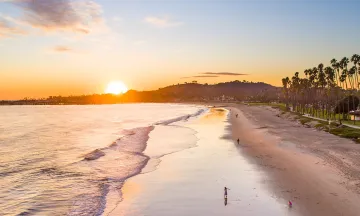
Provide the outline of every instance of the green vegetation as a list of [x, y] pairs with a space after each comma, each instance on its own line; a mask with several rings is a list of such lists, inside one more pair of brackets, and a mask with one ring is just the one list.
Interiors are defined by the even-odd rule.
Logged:
[[344, 124], [351, 124], [356, 126], [360, 126], [360, 121], [355, 121], [355, 122], [351, 120], [345, 120], [341, 122]]
[[331, 133], [338, 136], [345, 138], [353, 139], [357, 141], [359, 144], [360, 134], [360, 130], [348, 127], [342, 127], [340, 128], [335, 128], [330, 130], [330, 134]]
[[[329, 125], [327, 120], [326, 119], [322, 120], [316, 120], [305, 116], [304, 117], [302, 113], [286, 111], [285, 110], [280, 113], [282, 114], [281, 115], [288, 113], [295, 115], [294, 119], [299, 121], [302, 125], [304, 125], [310, 122], [319, 122], [313, 127], [319, 130], [325, 131], [340, 137], [351, 139], [358, 143], [360, 143], [360, 130], [358, 129], [353, 128], [345, 126], [339, 126], [339, 123], [334, 121], [330, 124], [330, 131], [329, 129]], [[285, 107], [286, 109], [286, 104], [284, 104], [262, 103], [247, 103], [247, 105], [252, 106], [270, 106], [274, 108], [279, 108], [281, 111]], [[344, 123], [352, 123], [352, 121], [341, 121]], [[359, 121], [356, 123], [360, 125]]]
[[298, 119], [301, 124], [306, 124], [312, 121], [317, 121], [318, 123], [313, 127], [319, 130], [322, 130], [341, 137], [345, 138], [352, 139], [358, 143], [360, 143], [360, 130], [358, 129], [353, 128], [345, 126], [340, 126], [339, 128], [339, 124], [333, 121], [330, 125], [330, 131], [329, 129], [329, 125], [327, 121], [322, 121], [316, 120], [302, 116], [302, 117], [297, 116]]
[[304, 70], [304, 76], [300, 78], [300, 73], [296, 72], [292, 78], [287, 77], [282, 79], [283, 89], [283, 95], [282, 100], [286, 105], [287, 109], [291, 107], [292, 111], [304, 114], [308, 114], [314, 117], [326, 119], [330, 119], [340, 121], [344, 121], [347, 123], [357, 124], [355, 120], [351, 120], [350, 117], [349, 112], [353, 110], [357, 110], [359, 103], [359, 99], [358, 99], [360, 87], [359, 77], [360, 63], [360, 55], [354, 54], [350, 59], [346, 57], [342, 58], [339, 62], [335, 59], [330, 60], [330, 66], [325, 67], [322, 63], [315, 67]]
[[[300, 78], [300, 73], [296, 72], [292, 78], [287, 77], [282, 79], [283, 89], [283, 94], [281, 100], [283, 104], [259, 103], [252, 103], [248, 105], [267, 105], [278, 108], [282, 110], [281, 114], [291, 111], [292, 114], [296, 114], [295, 119], [299, 121], [303, 125], [313, 121], [319, 122], [314, 127], [320, 130], [326, 131], [340, 137], [352, 139], [360, 144], [360, 129], [348, 127], [344, 125], [340, 126], [340, 123], [347, 124], [360, 125], [360, 121], [351, 120], [350, 112], [358, 109], [359, 104], [360, 86], [360, 55], [354, 54], [350, 59], [346, 57], [342, 58], [339, 62], [335, 59], [330, 60], [330, 66], [325, 67], [322, 63], [315, 67], [304, 70], [304, 76]], [[315, 117], [323, 120], [316, 120], [310, 117]], [[330, 127], [327, 120], [332, 120]], [[309, 117], [303, 116], [308, 113]]]
[[253, 102], [249, 102], [251, 103], [246, 103], [247, 105], [252, 106], [271, 106], [271, 107], [280, 109], [284, 114], [287, 111], [286, 106], [286, 104], [284, 103], [267, 103]]
[[323, 123], [318, 123], [318, 124], [314, 126], [314, 127], [318, 129], [322, 129], [326, 127], [327, 127], [327, 125]]
[[303, 123], [303, 125], [307, 123], [312, 121], [312, 119], [308, 118], [300, 118], [299, 120], [302, 125]]

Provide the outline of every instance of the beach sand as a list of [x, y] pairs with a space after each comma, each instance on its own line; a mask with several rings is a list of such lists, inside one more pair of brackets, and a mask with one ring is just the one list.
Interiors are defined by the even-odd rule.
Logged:
[[[231, 138], [230, 124], [228, 120], [229, 112], [224, 109], [211, 109], [208, 113], [186, 122], [178, 122], [169, 127], [177, 127], [178, 133], [170, 133], [171, 128], [163, 127], [156, 127], [150, 135], [148, 146], [148, 154], [157, 155], [156, 148], [164, 152], [164, 148], [174, 149], [170, 146], [176, 146], [176, 151], [165, 155], [148, 164], [144, 173], [127, 180], [122, 189], [123, 199], [115, 209], [107, 209], [104, 215], [118, 215], [135, 216], [144, 215], [165, 216], [172, 215], [176, 216], [191, 215], [197, 216], [202, 215], [244, 215], [251, 216], [264, 215], [271, 216], [286, 215], [293, 216], [297, 215], [297, 207], [291, 208], [287, 207], [287, 200], [277, 197], [265, 184], [269, 177], [255, 165], [248, 162], [238, 145]], [[224, 200], [224, 186], [230, 188], [228, 199]], [[185, 142], [181, 151], [179, 140]], [[189, 146], [188, 142], [192, 143], [196, 137], [195, 145]], [[190, 129], [197, 133], [189, 133]], [[164, 136], [168, 137], [164, 143]]]
[[247, 158], [267, 173], [269, 177], [264, 184], [271, 186], [273, 192], [278, 196], [284, 199], [292, 200], [294, 204], [302, 215], [326, 216], [339, 215], [353, 216], [360, 215], [360, 197], [358, 192], [360, 180], [360, 156], [360, 145], [350, 140], [341, 138], [328, 133], [311, 128], [306, 128], [297, 122], [277, 116], [281, 111], [265, 106], [260, 107], [241, 105], [234, 105], [229, 108], [231, 112], [231, 127], [233, 140], [240, 139], [240, 146]]
[[[107, 209], [104, 215], [125, 215], [129, 216], [148, 215], [160, 216], [165, 215], [237, 215], [254, 216], [258, 215], [321, 216], [354, 216], [360, 213], [358, 188], [359, 184], [359, 160], [360, 146], [349, 140], [337, 137], [328, 133], [311, 128], [307, 128], [285, 115], [278, 115], [281, 111], [265, 106], [259, 107], [233, 104], [221, 105], [230, 111], [219, 108], [212, 108], [208, 113], [187, 122], [179, 122], [168, 126], [177, 128], [177, 133], [167, 126], [155, 127], [149, 138], [147, 153], [153, 156], [141, 174], [126, 181], [122, 189], [123, 199], [114, 209]], [[224, 203], [223, 190], [225, 186], [230, 188], [227, 203]], [[159, 154], [158, 148], [165, 152], [172, 149], [170, 154]], [[289, 199], [294, 203], [292, 209], [287, 206]]]

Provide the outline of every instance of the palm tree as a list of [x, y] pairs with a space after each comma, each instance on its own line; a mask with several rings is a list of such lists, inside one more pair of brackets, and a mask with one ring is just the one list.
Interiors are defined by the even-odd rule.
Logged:
[[[331, 66], [325, 67], [322, 63], [313, 68], [304, 70], [305, 78], [300, 78], [297, 71], [291, 79], [291, 80], [287, 77], [282, 80], [283, 82], [284, 92], [286, 103], [288, 108], [290, 100], [291, 101], [293, 109], [301, 113], [308, 112], [315, 116], [322, 115], [323, 118], [336, 118], [334, 112], [336, 107], [339, 119], [340, 121], [342, 112], [342, 119], [348, 118], [348, 113], [345, 112], [345, 103], [347, 103], [347, 110], [350, 111], [350, 98], [352, 98], [352, 104], [355, 104], [355, 96], [359, 94], [360, 84], [359, 80], [360, 72], [360, 55], [354, 54], [351, 58], [353, 66], [348, 69], [350, 60], [346, 57], [342, 58], [339, 62], [335, 59], [330, 60]], [[357, 107], [351, 106], [351, 109], [357, 109]]]
[[339, 71], [340, 65], [338, 61], [337, 63], [337, 61], [335, 58], [331, 60], [331, 64], [333, 68], [337, 73], [337, 78], [340, 82], [340, 76]]
[[320, 92], [321, 112], [324, 118], [325, 116], [325, 100], [324, 100], [326, 96], [325, 95], [325, 86], [327, 85], [326, 76], [326, 75], [323, 70], [324, 66], [321, 62], [318, 66], [318, 86], [320, 87], [319, 92]]
[[[352, 95], [351, 93], [352, 97], [352, 107], [351, 107], [353, 110], [354, 111], [357, 109], [353, 106], [355, 106], [355, 96], [354, 91], [355, 93], [355, 86], [354, 88], [355, 82], [355, 78], [354, 78], [356, 75], [356, 66], [354, 66], [350, 68], [348, 72], [349, 76], [349, 78], [351, 78], [353, 84], [352, 85], [352, 90], [351, 88]], [[355, 115], [354, 117], [354, 125], [355, 123]]]
[[[329, 113], [332, 108], [336, 106], [337, 100], [338, 99], [333, 97], [337, 95], [337, 82], [336, 73], [333, 68], [328, 66], [324, 69], [326, 76], [328, 91], [328, 107], [327, 112]], [[334, 116], [335, 118], [335, 115]]]
[[312, 114], [314, 117], [315, 113], [317, 117], [318, 112], [317, 111], [318, 105], [317, 101], [318, 81], [317, 82], [318, 76], [318, 71], [317, 67], [312, 67], [314, 68], [310, 69], [309, 80], [311, 84], [311, 87], [312, 91], [311, 91], [313, 99], [312, 100]]
[[[344, 78], [343, 74], [340, 74], [340, 71], [342, 63], [337, 61], [336, 59], [332, 59], [331, 62], [331, 64], [333, 68], [336, 72], [336, 78], [338, 85], [340, 88], [338, 92], [337, 97], [337, 101], [342, 101], [342, 96], [341, 94], [345, 88]], [[344, 120], [344, 113], [342, 113], [343, 114], [342, 116]], [[342, 109], [344, 112], [344, 105], [343, 103], [343, 109]], [[340, 116], [339, 114], [339, 122], [340, 120], [341, 114]]]
[[351, 58], [351, 63], [352, 61], [355, 67], [355, 86], [358, 91], [359, 88], [358, 75], [358, 71], [357, 67], [358, 63], [360, 67], [360, 55], [356, 54], [354, 54]]
[[347, 66], [349, 62], [348, 58], [346, 57], [345, 57], [339, 62], [339, 66], [342, 71], [342, 75], [343, 75], [345, 79], [345, 84], [347, 90], [348, 88], [347, 79], [346, 79], [348, 74], [347, 73]]
[[299, 99], [298, 95], [300, 91], [300, 83], [299, 72], [296, 72], [292, 78], [291, 83], [293, 94], [293, 110], [297, 109], [298, 107], [298, 99]]
[[[349, 98], [348, 89], [348, 83], [347, 79], [349, 78], [348, 75], [349, 75], [348, 72], [347, 65], [348, 67], [349, 59], [346, 57], [344, 57], [339, 63], [340, 69], [342, 69], [342, 74], [341, 74], [343, 82], [345, 82], [345, 98], [344, 102], [348, 100], [345, 99]], [[347, 103], [348, 105], [348, 110], [349, 112], [349, 102]], [[348, 113], [346, 114], [346, 118], [348, 118]], [[345, 110], [344, 108], [343, 110]], [[344, 104], [345, 106], [345, 103]]]
[[[355, 86], [354, 91], [354, 95], [352, 96], [356, 96], [358, 95], [359, 85], [359, 78], [358, 80], [359, 72], [357, 67], [358, 63], [360, 67], [360, 55], [356, 54], [354, 54], [351, 58], [351, 62], [353, 62], [354, 66], [350, 69], [353, 74], [355, 81], [354, 88]], [[354, 108], [357, 110], [358, 108], [359, 107]]]
[[289, 87], [290, 81], [288, 77], [282, 79], [283, 89], [285, 96], [286, 107], [287, 111], [289, 107], [288, 105], [289, 95], [288, 90], [289, 92]]
[[[310, 95], [311, 89], [311, 84], [310, 84], [308, 76], [312, 73], [311, 70], [312, 69], [308, 69], [304, 70], [304, 73], [306, 77], [305, 81], [302, 82], [305, 84], [304, 88], [306, 92], [306, 97], [305, 95], [306, 99], [305, 100], [306, 112], [309, 112], [308, 108]], [[307, 88], [305, 88], [306, 85]]]

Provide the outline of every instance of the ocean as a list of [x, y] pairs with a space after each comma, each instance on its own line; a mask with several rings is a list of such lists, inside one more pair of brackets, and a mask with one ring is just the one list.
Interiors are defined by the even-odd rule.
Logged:
[[[166, 126], [175, 122], [188, 120], [206, 112], [207, 108], [202, 106], [174, 104], [125, 104], [123, 105], [75, 106], [0, 106], [0, 215], [103, 215], [105, 208], [110, 209], [123, 200], [121, 189], [125, 180], [140, 173], [152, 172], [159, 165], [159, 158], [167, 154], [195, 145], [197, 140], [194, 130], [183, 128]], [[146, 148], [150, 133], [159, 133], [163, 134], [162, 146], [155, 148]], [[172, 145], [165, 144], [172, 140]]]

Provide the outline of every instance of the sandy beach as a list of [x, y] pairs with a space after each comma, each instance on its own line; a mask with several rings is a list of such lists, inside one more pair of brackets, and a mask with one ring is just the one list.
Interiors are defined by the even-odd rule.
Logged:
[[359, 205], [360, 197], [358, 193], [360, 182], [359, 161], [360, 146], [353, 141], [311, 128], [307, 128], [285, 115], [279, 115], [280, 111], [267, 106], [256, 107], [258, 106], [235, 105], [231, 108], [231, 127], [233, 139], [240, 139], [240, 145], [247, 158], [267, 173], [270, 177], [265, 184], [272, 188], [273, 192], [278, 196], [292, 201], [302, 215], [328, 215], [342, 215], [351, 216], [359, 215]]
[[[123, 199], [113, 208], [107, 208], [103, 215], [157, 215], [244, 215], [248, 216], [267, 215], [312, 216], [358, 216], [360, 197], [358, 193], [359, 179], [358, 161], [359, 145], [350, 140], [344, 139], [316, 129], [304, 127], [287, 114], [282, 115], [279, 110], [267, 106], [225, 105], [217, 104], [217, 108], [213, 108], [203, 115], [169, 125], [156, 127], [150, 135], [147, 148], [144, 153], [152, 158], [140, 174], [127, 180], [121, 190]], [[227, 202], [223, 198], [223, 186], [231, 188]], [[293, 207], [289, 208], [287, 203], [290, 199], [293, 203]], [[164, 142], [164, 136], [168, 137]], [[160, 152], [170, 152], [165, 154]]]
[[[151, 132], [147, 150], [143, 153], [153, 152], [157, 149], [169, 148], [174, 145], [176, 140], [184, 140], [183, 144], [176, 143], [177, 150], [169, 154], [160, 157], [155, 169], [151, 169], [154, 164], [150, 162], [143, 173], [126, 181], [122, 189], [123, 199], [114, 209], [106, 209], [104, 215], [124, 215], [128, 216], [149, 215], [163, 216], [168, 215], [197, 215], [245, 215], [249, 216], [266, 215], [274, 216], [283, 215], [293, 216], [298, 215], [297, 207], [292, 209], [288, 208], [286, 200], [275, 195], [266, 185], [268, 176], [254, 164], [250, 163], [244, 156], [241, 149], [231, 138], [229, 112], [225, 109], [216, 108], [203, 115], [185, 122], [178, 122], [170, 126], [197, 132], [192, 135], [197, 138], [196, 145], [190, 146], [186, 145], [188, 136], [169, 134], [166, 127], [156, 128]], [[230, 188], [228, 200], [224, 200], [224, 186]], [[166, 143], [161, 142], [162, 137], [170, 135]]]

